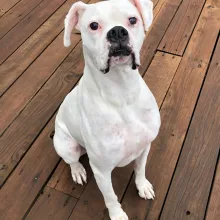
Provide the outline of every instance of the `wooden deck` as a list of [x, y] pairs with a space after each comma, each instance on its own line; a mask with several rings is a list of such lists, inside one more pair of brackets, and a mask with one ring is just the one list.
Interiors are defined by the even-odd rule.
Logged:
[[[142, 64], [140, 72], [154, 94], [160, 107], [162, 122], [160, 133], [153, 145], [148, 159], [146, 172], [148, 178], [154, 186], [156, 197], [154, 201], [145, 201], [139, 198], [135, 188], [133, 174], [132, 165], [122, 168], [115, 169], [113, 173], [113, 182], [115, 190], [122, 205], [131, 220], [150, 220], [161, 219], [166, 220], [195, 219], [220, 220], [220, 164], [219, 160], [220, 136], [220, 0], [154, 0], [154, 22], [145, 40], [142, 52]], [[83, 61], [80, 35], [73, 33], [71, 48], [64, 48], [62, 41], [63, 35], [63, 21], [66, 14], [74, 0], [0, 0], [0, 188], [0, 220], [18, 220], [22, 219], [35, 220], [95, 220], [108, 219], [108, 214], [101, 194], [98, 189], [88, 163], [86, 156], [81, 159], [88, 173], [88, 183], [84, 186], [75, 185], [72, 181], [69, 168], [56, 154], [52, 145], [54, 122], [54, 117], [59, 106], [66, 95], [77, 83], [82, 75], [84, 65]], [[84, 0], [84, 2], [96, 2], [96, 0]]]

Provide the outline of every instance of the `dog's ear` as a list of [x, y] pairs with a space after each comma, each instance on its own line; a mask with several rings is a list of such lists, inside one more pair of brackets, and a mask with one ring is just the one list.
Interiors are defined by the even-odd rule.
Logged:
[[64, 35], [64, 45], [65, 47], [69, 47], [71, 44], [71, 39], [70, 39], [73, 28], [77, 28], [79, 31], [79, 27], [78, 25], [79, 19], [82, 14], [85, 10], [87, 6], [86, 4], [80, 1], [75, 3], [71, 6], [71, 7], [67, 15], [66, 16], [64, 23], [65, 28]]
[[140, 13], [142, 17], [144, 23], [145, 31], [149, 31], [148, 30], [151, 25], [153, 21], [153, 2], [150, 0], [128, 0], [130, 1], [134, 4]]

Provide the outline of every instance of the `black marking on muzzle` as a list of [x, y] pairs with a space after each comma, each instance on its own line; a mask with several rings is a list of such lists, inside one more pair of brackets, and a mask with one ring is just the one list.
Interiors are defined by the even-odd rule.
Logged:
[[109, 55], [107, 56], [112, 57], [120, 57], [132, 55], [131, 54], [132, 51], [130, 47], [126, 46], [121, 46], [121, 45], [117, 47], [111, 46], [110, 48]]
[[133, 53], [131, 54], [132, 60], [132, 69], [135, 70], [140, 66], [136, 63], [135, 58], [135, 54]]
[[104, 74], [108, 73], [110, 69], [110, 58], [108, 58], [107, 64], [107, 68], [103, 70], [101, 70]]

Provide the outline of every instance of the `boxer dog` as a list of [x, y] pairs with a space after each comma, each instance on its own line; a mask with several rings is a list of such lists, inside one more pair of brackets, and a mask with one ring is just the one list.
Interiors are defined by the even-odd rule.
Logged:
[[135, 182], [140, 197], [146, 199], [154, 199], [154, 193], [152, 185], [145, 177], [145, 167], [151, 143], [157, 136], [160, 125], [160, 116], [157, 104], [153, 95], [138, 72], [138, 67], [140, 63], [140, 52], [145, 35], [153, 20], [153, 3], [149, 0], [110, 0], [88, 5], [78, 1], [72, 5], [65, 19], [64, 45], [68, 47], [71, 43], [70, 38], [72, 29], [76, 28], [81, 32], [84, 58], [85, 62], [84, 73], [78, 85], [67, 95], [58, 112], [55, 123], [54, 145], [57, 153], [70, 166], [73, 180], [79, 184], [86, 182], [86, 172], [83, 166], [79, 161], [80, 156], [87, 152], [92, 170], [98, 186], [104, 198], [111, 220], [128, 220], [127, 215], [122, 209], [112, 186], [111, 173], [114, 168], [124, 166], [134, 161]]

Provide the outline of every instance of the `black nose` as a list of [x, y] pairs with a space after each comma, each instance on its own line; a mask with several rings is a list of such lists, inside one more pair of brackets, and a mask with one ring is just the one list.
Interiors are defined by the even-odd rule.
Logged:
[[110, 42], [126, 41], [128, 38], [128, 31], [124, 28], [121, 26], [116, 26], [110, 30], [109, 31], [107, 34], [107, 38], [109, 41]]

